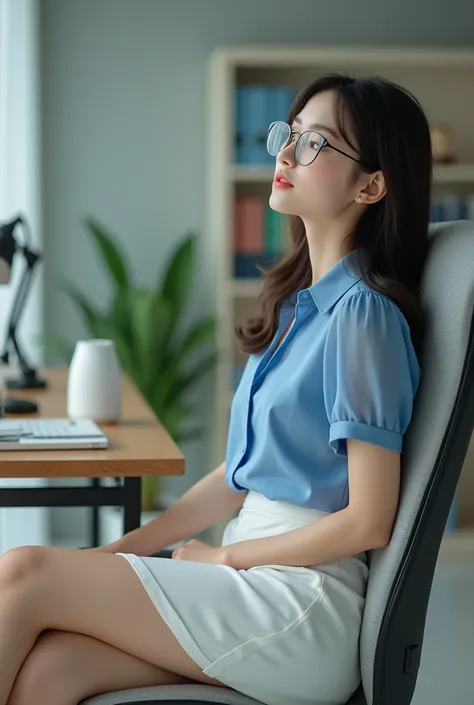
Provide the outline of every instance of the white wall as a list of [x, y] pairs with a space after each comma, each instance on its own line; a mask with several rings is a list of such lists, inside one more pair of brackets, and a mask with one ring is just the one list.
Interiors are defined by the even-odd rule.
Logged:
[[[39, 75], [40, 71], [39, 48], [39, 0], [0, 0], [0, 223], [12, 219], [19, 213], [25, 215], [30, 225], [33, 247], [42, 250], [42, 200], [40, 174], [41, 150], [41, 121]], [[0, 509], [0, 553], [13, 546], [28, 543], [46, 543], [48, 539], [48, 513], [44, 509], [19, 509]], [[38, 266], [18, 333], [18, 338], [30, 363], [37, 364], [42, 359], [36, 336], [43, 330], [43, 299], [44, 275]], [[16, 257], [12, 279], [8, 287], [0, 287], [0, 332], [2, 349], [10, 305], [23, 268], [21, 257]], [[20, 486], [45, 484], [40, 480], [16, 480], [2, 479], [0, 486]], [[1, 376], [8, 376], [8, 369], [3, 368], [0, 372]]]

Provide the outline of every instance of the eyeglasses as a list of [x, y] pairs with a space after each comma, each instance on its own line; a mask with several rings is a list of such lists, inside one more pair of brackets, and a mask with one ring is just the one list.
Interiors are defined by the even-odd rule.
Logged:
[[308, 166], [314, 161], [322, 149], [326, 147], [332, 149], [358, 163], [360, 163], [360, 161], [343, 151], [331, 145], [325, 137], [316, 131], [306, 131], [302, 133], [296, 133], [286, 122], [278, 121], [271, 124], [268, 131], [267, 144], [267, 150], [270, 155], [277, 156], [291, 141], [294, 135], [298, 135], [295, 144], [295, 160], [302, 166]]

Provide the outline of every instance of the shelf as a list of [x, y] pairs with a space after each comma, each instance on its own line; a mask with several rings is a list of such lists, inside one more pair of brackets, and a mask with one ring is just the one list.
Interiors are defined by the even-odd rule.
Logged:
[[462, 163], [455, 163], [451, 164], [439, 164], [434, 166], [434, 183], [474, 183], [474, 164]]
[[258, 278], [235, 278], [230, 280], [228, 288], [229, 295], [236, 298], [249, 298], [258, 297], [262, 288], [262, 281]]
[[[438, 184], [474, 184], [474, 164], [466, 163], [455, 163], [451, 164], [437, 164], [434, 168], [434, 182]], [[228, 173], [230, 181], [236, 183], [266, 183], [271, 184], [273, 180], [274, 168], [270, 166], [262, 166], [232, 165], [229, 169]]]

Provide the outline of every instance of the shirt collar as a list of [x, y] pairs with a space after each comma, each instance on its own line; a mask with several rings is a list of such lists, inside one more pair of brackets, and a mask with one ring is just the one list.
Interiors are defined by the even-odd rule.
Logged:
[[[313, 285], [304, 291], [309, 292], [314, 302], [320, 313], [324, 314], [353, 286], [362, 279], [356, 267], [357, 259], [357, 249], [342, 258], [322, 277]], [[288, 312], [293, 312], [294, 308], [301, 297], [298, 296], [300, 292], [295, 291], [282, 301], [282, 310]]]
[[346, 255], [340, 260], [324, 275], [313, 285], [308, 289], [320, 313], [324, 314], [351, 288], [362, 278], [357, 268], [357, 250]]

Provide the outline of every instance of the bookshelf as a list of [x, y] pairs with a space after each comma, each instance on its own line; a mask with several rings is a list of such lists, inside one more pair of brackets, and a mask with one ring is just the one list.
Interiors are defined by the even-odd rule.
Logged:
[[[221, 48], [210, 55], [208, 71], [208, 121], [206, 229], [205, 247], [206, 279], [210, 301], [215, 305], [218, 322], [218, 363], [215, 374], [212, 449], [212, 466], [217, 466], [225, 456], [230, 407], [235, 385], [234, 368], [246, 362], [236, 348], [233, 333], [235, 325], [254, 313], [262, 282], [257, 278], [235, 278], [234, 270], [234, 199], [240, 196], [258, 196], [269, 199], [274, 168], [267, 164], [235, 164], [235, 96], [238, 87], [255, 84], [290, 86], [295, 92], [320, 73], [336, 70], [356, 75], [382, 75], [404, 86], [413, 92], [421, 102], [431, 123], [450, 124], [456, 161], [434, 166], [434, 197], [447, 193], [461, 198], [474, 195], [474, 134], [472, 127], [474, 116], [474, 50], [394, 47], [336, 47], [255, 45]], [[459, 529], [447, 535], [443, 545], [443, 552], [474, 553], [474, 445], [472, 442], [461, 476], [458, 493]]]
[[[434, 184], [466, 185], [471, 186], [474, 184], [474, 160], [473, 163], [464, 163], [442, 164], [436, 165], [434, 169]], [[237, 183], [264, 183], [271, 184], [274, 171], [272, 167], [247, 166], [231, 164], [228, 170], [228, 178], [230, 182]]]

